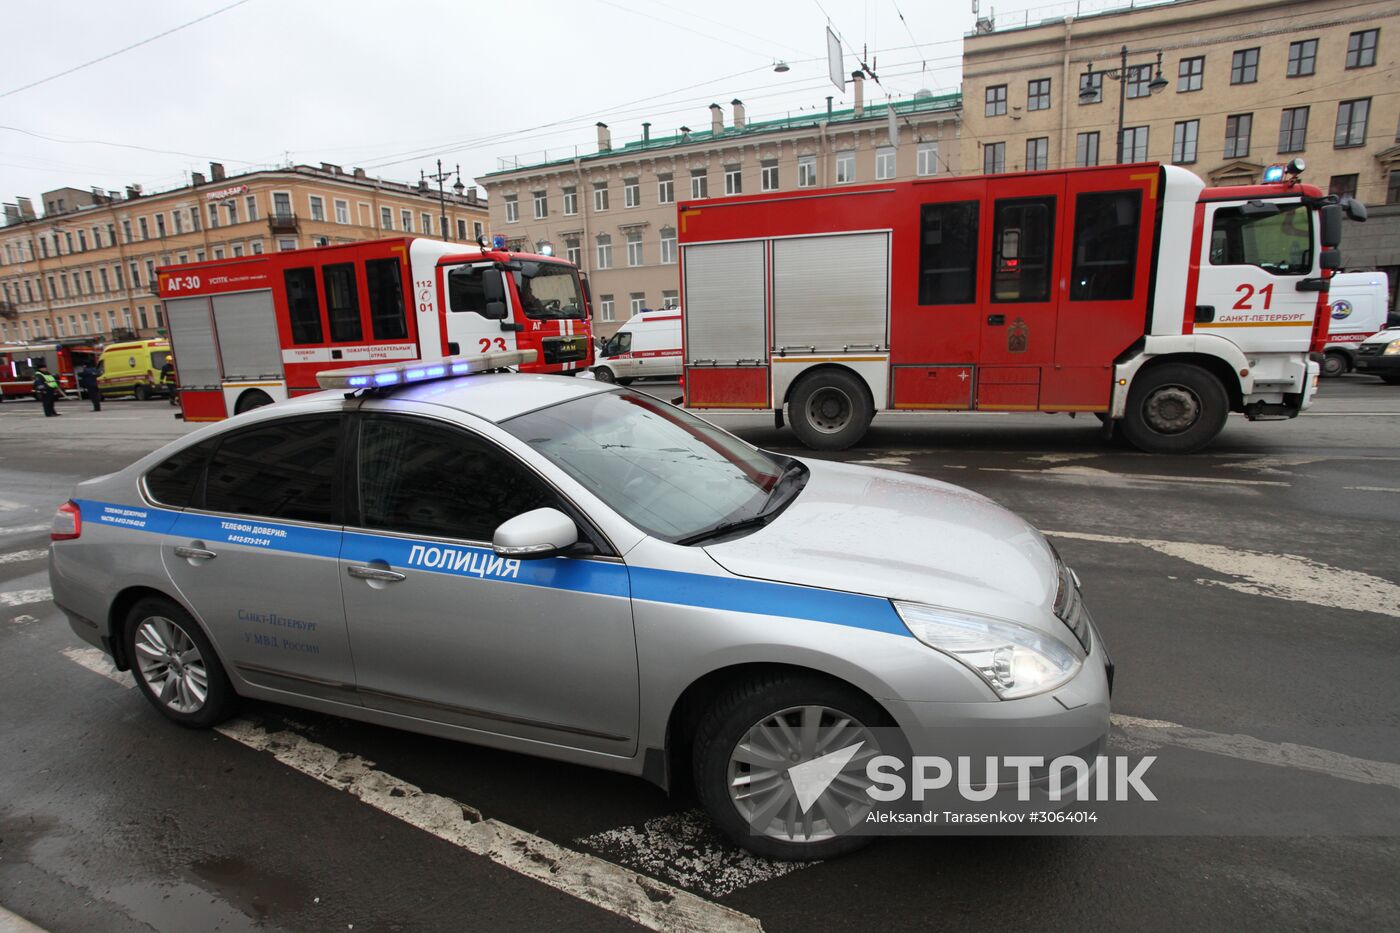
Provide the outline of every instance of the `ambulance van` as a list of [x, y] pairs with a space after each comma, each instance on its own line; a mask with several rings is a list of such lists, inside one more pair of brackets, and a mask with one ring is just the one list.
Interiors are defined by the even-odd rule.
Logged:
[[598, 362], [592, 369], [595, 378], [604, 382], [615, 382], [625, 385], [637, 378], [655, 378], [678, 379], [681, 373], [682, 347], [681, 327], [683, 314], [678, 307], [662, 310], [643, 310], [631, 318], [600, 348]]

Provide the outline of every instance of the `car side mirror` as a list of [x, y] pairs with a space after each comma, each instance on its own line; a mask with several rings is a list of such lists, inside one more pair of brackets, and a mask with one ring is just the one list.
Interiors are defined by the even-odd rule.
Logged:
[[577, 543], [579, 539], [577, 527], [571, 518], [554, 508], [540, 508], [516, 516], [499, 525], [493, 536], [492, 547], [496, 555], [516, 559], [537, 559], [557, 556]]

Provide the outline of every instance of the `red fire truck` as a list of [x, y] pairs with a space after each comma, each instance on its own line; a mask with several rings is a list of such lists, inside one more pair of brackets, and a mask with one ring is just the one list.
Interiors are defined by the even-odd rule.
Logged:
[[531, 372], [570, 373], [587, 369], [593, 357], [589, 309], [577, 267], [551, 256], [509, 253], [483, 242], [471, 245], [404, 237], [165, 267], [157, 272], [173, 348], [179, 396], [186, 421], [211, 421], [317, 389], [316, 372], [377, 361], [430, 360], [449, 355], [527, 349], [538, 351]]
[[97, 362], [99, 348], [85, 340], [0, 345], [0, 391], [5, 399], [33, 396], [33, 376], [39, 365], [47, 365], [65, 391], [75, 395], [79, 392], [75, 372], [84, 365]]
[[692, 408], [772, 410], [780, 426], [785, 411], [799, 440], [816, 449], [843, 449], [859, 440], [878, 411], [963, 410], [1093, 413], [1143, 451], [1190, 452], [1210, 442], [1233, 410], [1253, 420], [1293, 417], [1312, 401], [1327, 331], [1326, 280], [1338, 266], [1342, 215], [1365, 219], [1364, 205], [1328, 196], [1299, 180], [1304, 165], [1272, 166], [1263, 185], [1207, 189], [1189, 170], [1154, 163], [989, 176], [955, 177], [691, 201], [679, 203], [686, 402]]

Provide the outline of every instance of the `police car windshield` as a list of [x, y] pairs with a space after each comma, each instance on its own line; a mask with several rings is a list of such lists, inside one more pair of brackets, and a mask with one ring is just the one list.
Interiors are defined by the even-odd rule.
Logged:
[[513, 273], [526, 317], [534, 319], [582, 319], [585, 315], [584, 305], [574, 268], [565, 264], [523, 260], [517, 260], [522, 269]]
[[583, 397], [507, 420], [501, 426], [556, 464], [641, 530], [668, 541], [682, 541], [723, 525], [773, 514], [800, 492], [801, 483], [781, 483], [787, 463], [750, 447], [673, 406], [630, 390], [617, 390]]

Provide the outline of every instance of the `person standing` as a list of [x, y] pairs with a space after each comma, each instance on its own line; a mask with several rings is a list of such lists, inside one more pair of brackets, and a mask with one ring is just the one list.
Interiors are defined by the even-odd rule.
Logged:
[[85, 391], [94, 411], [101, 411], [101, 389], [98, 382], [98, 369], [91, 363], [86, 363], [78, 374], [78, 382], [81, 389]]
[[60, 386], [57, 378], [48, 371], [47, 365], [41, 363], [35, 371], [33, 383], [35, 394], [42, 404], [45, 417], [60, 416], [55, 410], [55, 401], [60, 391]]

